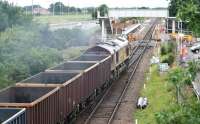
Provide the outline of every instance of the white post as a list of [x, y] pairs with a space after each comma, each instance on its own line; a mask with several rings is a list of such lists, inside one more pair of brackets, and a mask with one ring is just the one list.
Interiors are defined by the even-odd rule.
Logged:
[[97, 18], [100, 18], [100, 13], [101, 12], [97, 11]]
[[135, 124], [138, 124], [138, 120], [136, 118], [135, 120]]
[[175, 28], [176, 28], [175, 24], [175, 20], [173, 20], [172, 23], [172, 33], [175, 33]]
[[168, 17], [166, 21], [167, 25], [167, 35], [169, 30], [168, 23]]
[[102, 18], [102, 39], [104, 42], [104, 34], [105, 36], [104, 32], [105, 28], [104, 30], [104, 20]]

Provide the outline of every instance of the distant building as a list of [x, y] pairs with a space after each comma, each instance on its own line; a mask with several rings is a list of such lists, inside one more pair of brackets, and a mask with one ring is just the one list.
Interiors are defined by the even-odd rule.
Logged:
[[50, 13], [48, 9], [42, 8], [34, 8], [33, 10], [33, 14], [38, 15], [49, 15]]

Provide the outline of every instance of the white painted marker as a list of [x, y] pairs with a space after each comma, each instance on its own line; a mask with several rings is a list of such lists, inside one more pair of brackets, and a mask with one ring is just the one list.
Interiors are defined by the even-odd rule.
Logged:
[[138, 120], [136, 118], [135, 120], [135, 124], [138, 124]]

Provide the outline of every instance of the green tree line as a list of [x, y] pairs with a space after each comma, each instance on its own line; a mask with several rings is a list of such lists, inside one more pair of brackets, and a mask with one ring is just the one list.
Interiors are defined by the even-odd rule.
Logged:
[[50, 4], [49, 11], [53, 13], [54, 11], [54, 14], [59, 15], [63, 12], [64, 13], [68, 13], [66, 12], [73, 13], [80, 13], [84, 11], [88, 12], [86, 13], [91, 13], [93, 18], [97, 18], [97, 11], [100, 11], [100, 15], [102, 16], [106, 16], [104, 15], [108, 14], [108, 10], [109, 10], [108, 6], [105, 4], [103, 4], [96, 8], [94, 7], [88, 7], [84, 8], [80, 9], [82, 8], [78, 8], [71, 6], [72, 7], [64, 5], [62, 2], [55, 2], [57, 3], [52, 4], [54, 3]]
[[88, 45], [88, 35], [82, 31], [78, 29], [68, 30], [70, 29], [61, 29], [53, 32], [48, 30], [48, 26], [35, 24], [34, 23], [29, 25], [29, 27], [19, 26], [15, 26], [11, 28], [7, 28], [4, 32], [1, 32], [0, 37], [0, 86], [4, 87], [10, 84], [10, 83], [14, 83], [39, 72], [43, 71], [47, 68], [59, 63], [63, 61], [62, 51], [72, 46], [84, 46]]
[[71, 6], [67, 6], [65, 5], [61, 2], [57, 2], [54, 4], [52, 3], [49, 8], [50, 13], [51, 12], [55, 12], [56, 15], [60, 15], [62, 13], [60, 12], [68, 13], [66, 12], [73, 13], [77, 13], [75, 12], [81, 13], [82, 11], [82, 9]]
[[[90, 14], [94, 12], [96, 8], [97, 7], [91, 7], [79, 8], [72, 6], [68, 6], [64, 4], [62, 2], [58, 2], [50, 4], [49, 8], [48, 9], [52, 14], [54, 10], [54, 14], [56, 15], [65, 14], [70, 13], [68, 14], [81, 13], [85, 13]], [[23, 10], [29, 12], [30, 14], [32, 10], [32, 6], [25, 6], [24, 5]], [[40, 5], [33, 5], [33, 9], [42, 8]]]

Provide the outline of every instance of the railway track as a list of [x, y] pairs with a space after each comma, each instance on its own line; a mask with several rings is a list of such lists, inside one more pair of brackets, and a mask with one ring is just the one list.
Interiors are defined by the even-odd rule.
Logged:
[[[122, 74], [122, 77], [117, 81], [113, 83], [110, 87], [105, 93], [97, 104], [93, 109], [93, 110], [89, 112], [89, 111], [84, 114], [85, 117], [83, 117], [84, 119], [78, 123], [83, 123], [83, 120], [84, 120], [84, 124], [111, 124], [114, 118], [115, 114], [116, 114], [124, 96], [131, 82], [132, 78], [134, 75], [143, 56], [146, 50], [151, 39], [152, 34], [154, 30], [156, 24], [156, 20], [149, 28], [149, 29], [145, 36], [143, 41], [140, 43], [144, 45], [139, 45], [136, 47], [134, 49], [131, 54], [129, 66], [129, 70], [124, 74]], [[145, 43], [146, 45], [143, 44]]]

